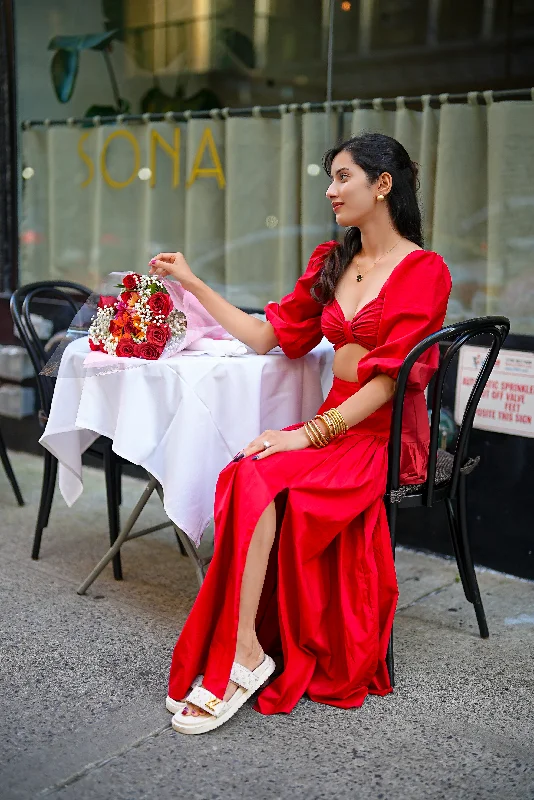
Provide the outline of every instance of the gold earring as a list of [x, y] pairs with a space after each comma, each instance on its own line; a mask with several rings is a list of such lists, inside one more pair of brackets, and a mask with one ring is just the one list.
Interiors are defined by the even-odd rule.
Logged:
[[384, 196], [383, 194], [379, 194], [377, 197], [377, 201], [382, 201], [384, 200]]

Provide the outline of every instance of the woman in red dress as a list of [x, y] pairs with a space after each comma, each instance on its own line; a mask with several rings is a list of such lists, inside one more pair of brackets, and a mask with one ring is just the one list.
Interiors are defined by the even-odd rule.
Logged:
[[[326, 153], [323, 164], [332, 181], [326, 193], [340, 225], [348, 228], [342, 245], [332, 240], [317, 247], [295, 289], [279, 303], [267, 304], [266, 323], [237, 309], [193, 275], [182, 254], [160, 254], [151, 263], [151, 272], [176, 277], [230, 333], [262, 355], [279, 344], [289, 358], [300, 358], [327, 336], [334, 346], [333, 386], [315, 420], [280, 431], [267, 431], [244, 448], [220, 474], [215, 494], [215, 549], [209, 570], [174, 650], [166, 708], [174, 712], [173, 727], [182, 733], [201, 733], [222, 725], [275, 670], [272, 656], [281, 655], [281, 671], [260, 694], [254, 707], [263, 714], [289, 713], [304, 694], [315, 701], [345, 708], [360, 707], [368, 693], [386, 695], [392, 691], [385, 660], [398, 592], [383, 496], [386, 488], [388, 440], [395, 380], [404, 358], [419, 341], [442, 326], [451, 286], [449, 271], [440, 255], [422, 249], [421, 219], [416, 196], [417, 169], [400, 143], [380, 133], [358, 135]], [[425, 479], [429, 432], [424, 390], [437, 366], [437, 349], [426, 352], [411, 372], [403, 422], [402, 482], [415, 484]]]

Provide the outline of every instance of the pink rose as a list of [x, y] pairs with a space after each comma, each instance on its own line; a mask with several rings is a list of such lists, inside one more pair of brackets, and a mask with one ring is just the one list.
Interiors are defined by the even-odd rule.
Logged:
[[114, 306], [117, 301], [117, 296], [105, 296], [101, 295], [98, 304], [98, 308], [104, 308]]
[[173, 307], [171, 299], [169, 295], [162, 292], [156, 292], [149, 298], [148, 303], [149, 308], [154, 314], [158, 314], [167, 317]]
[[138, 345], [136, 355], [141, 358], [148, 360], [158, 360], [162, 352], [163, 348], [155, 345], [148, 342], [145, 342]]
[[125, 275], [122, 282], [124, 286], [127, 290], [131, 290], [135, 289], [139, 282], [141, 276], [136, 273], [130, 273]]
[[123, 337], [117, 345], [116, 350], [116, 356], [121, 357], [130, 357], [134, 356], [135, 352], [135, 346], [133, 340], [129, 337]]
[[146, 339], [149, 343], [163, 348], [169, 338], [171, 333], [169, 325], [163, 324], [159, 325], [152, 323], [148, 325], [146, 332]]

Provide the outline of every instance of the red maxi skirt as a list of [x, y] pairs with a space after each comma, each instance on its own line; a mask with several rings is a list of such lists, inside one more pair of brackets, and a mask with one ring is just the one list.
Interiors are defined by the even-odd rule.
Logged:
[[[274, 499], [277, 512], [277, 533], [270, 557], [256, 622], [257, 635], [264, 651], [273, 656], [282, 655], [283, 671], [261, 693], [254, 708], [264, 714], [290, 712], [304, 694], [314, 701], [344, 708], [360, 707], [368, 693], [384, 696], [392, 691], [385, 660], [398, 594], [398, 590], [383, 498], [387, 476], [387, 450], [392, 406], [390, 402], [325, 447], [278, 453], [254, 462], [251, 456], [230, 464], [220, 473], [215, 494], [215, 551], [205, 579], [173, 652], [168, 695], [176, 700], [184, 699], [196, 675], [204, 674], [203, 685], [220, 699], [225, 693], [235, 653], [241, 585], [249, 544], [260, 516]], [[428, 420], [423, 392], [418, 392], [406, 399], [401, 470], [403, 483], [416, 483], [424, 481], [428, 448]], [[319, 412], [337, 406], [358, 390], [359, 384], [334, 378], [333, 387]]]

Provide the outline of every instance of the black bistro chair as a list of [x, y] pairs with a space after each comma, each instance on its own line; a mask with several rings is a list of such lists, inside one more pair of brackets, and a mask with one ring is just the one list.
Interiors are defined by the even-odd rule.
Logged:
[[[31, 283], [17, 289], [11, 297], [10, 306], [15, 326], [33, 365], [37, 384], [40, 406], [38, 414], [41, 427], [45, 427], [50, 410], [55, 383], [55, 379], [40, 373], [51, 356], [55, 345], [61, 342], [74, 316], [92, 292], [82, 285], [66, 281], [58, 280]], [[120, 526], [121, 482], [122, 460], [113, 452], [111, 440], [101, 436], [86, 452], [104, 461], [110, 543], [114, 543], [119, 533]], [[43, 530], [47, 527], [55, 489], [58, 463], [55, 457], [45, 448], [42, 489], [31, 557], [38, 560]], [[32, 313], [36, 313], [53, 323], [53, 332], [48, 341], [50, 347], [40, 339], [32, 319]], [[113, 559], [113, 572], [116, 580], [123, 579], [119, 552]]]
[[24, 502], [18, 483], [9, 458], [6, 447], [1, 428], [0, 429], [0, 459], [3, 465], [7, 477], [11, 485], [19, 506], [23, 506]]
[[[450, 325], [424, 339], [407, 356], [398, 375], [394, 399], [389, 448], [388, 480], [385, 501], [393, 550], [395, 554], [397, 514], [402, 508], [422, 506], [431, 507], [440, 502], [445, 502], [450, 534], [461, 580], [466, 599], [473, 604], [481, 637], [487, 638], [489, 633], [472, 558], [467, 528], [467, 499], [466, 478], [480, 462], [480, 457], [468, 457], [469, 440], [477, 406], [504, 341], [509, 332], [510, 322], [506, 317], [488, 316]], [[400, 463], [402, 412], [408, 378], [411, 368], [424, 351], [441, 342], [451, 342], [442, 353], [438, 370], [432, 381], [433, 391], [429, 456], [426, 482], [419, 485], [400, 485]], [[440, 414], [445, 377], [452, 360], [464, 344], [479, 336], [490, 342], [490, 348], [471, 391], [452, 453], [439, 448]], [[394, 680], [393, 634], [388, 648], [387, 663], [392, 685]]]

